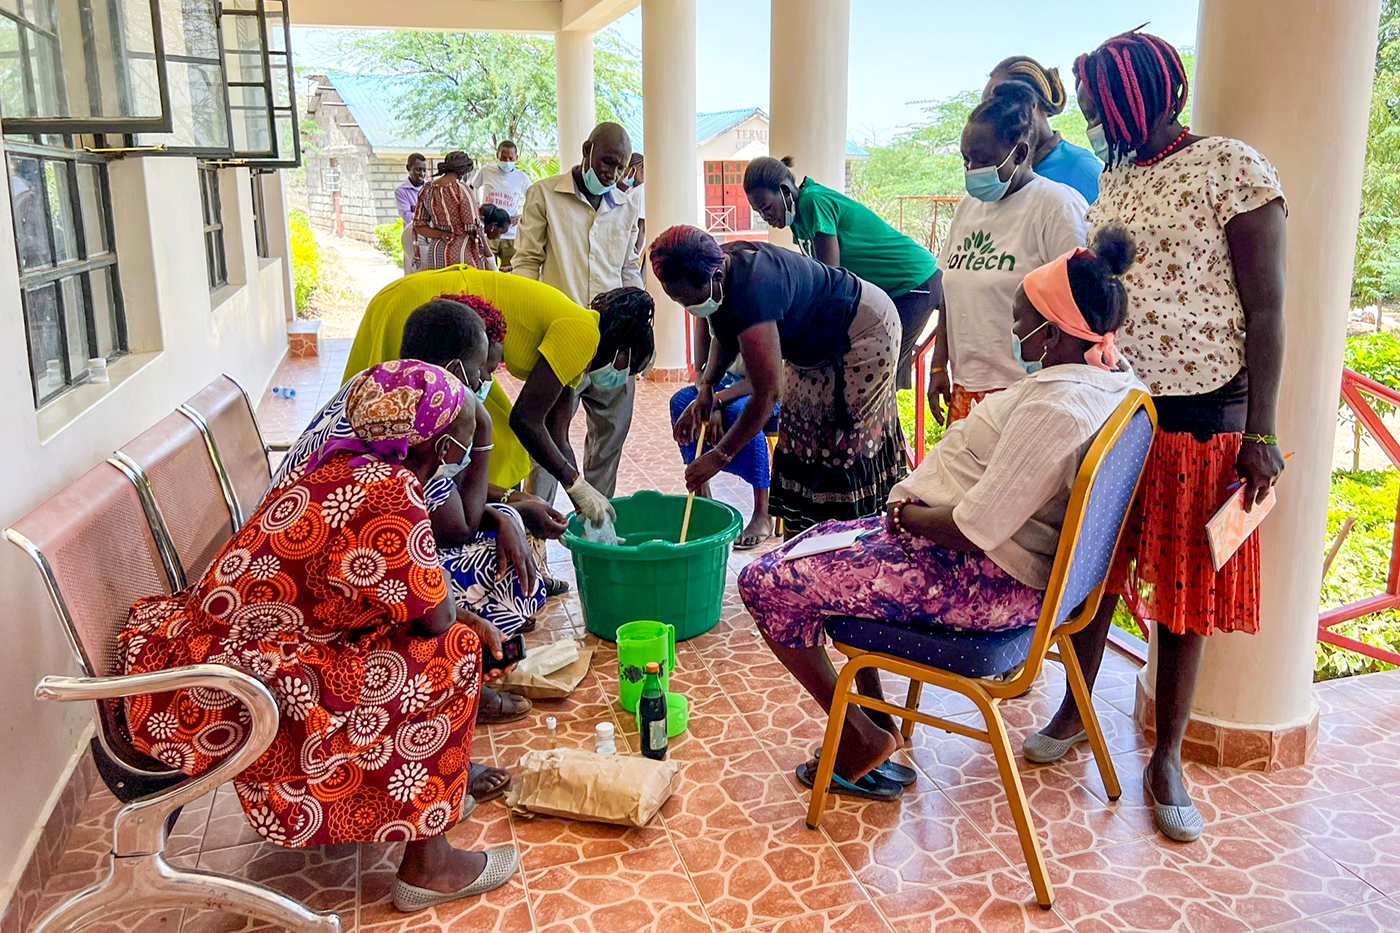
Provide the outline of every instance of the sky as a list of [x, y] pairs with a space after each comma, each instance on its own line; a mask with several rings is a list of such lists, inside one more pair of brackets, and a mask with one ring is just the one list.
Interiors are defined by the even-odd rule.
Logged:
[[[847, 136], [863, 143], [886, 143], [904, 125], [920, 120], [918, 101], [940, 98], [983, 86], [989, 68], [1010, 54], [1026, 54], [1060, 69], [1067, 85], [1073, 85], [1069, 70], [1074, 58], [1110, 36], [1141, 25], [1178, 46], [1195, 46], [1198, 0], [851, 0]], [[697, 110], [707, 111], [753, 107], [768, 108], [770, 21], [768, 0], [697, 0]], [[335, 63], [328, 43], [313, 30], [294, 29], [293, 44], [300, 67]], [[641, 7], [621, 17], [611, 28], [636, 47], [641, 45]]]

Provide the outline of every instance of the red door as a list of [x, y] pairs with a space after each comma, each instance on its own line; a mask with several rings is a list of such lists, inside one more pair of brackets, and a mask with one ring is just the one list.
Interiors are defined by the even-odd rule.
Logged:
[[705, 161], [704, 166], [705, 183], [704, 196], [704, 207], [718, 207], [724, 203], [723, 196], [723, 163], [718, 161]]
[[746, 230], [750, 228], [750, 207], [743, 189], [743, 176], [747, 163], [738, 161], [725, 161], [723, 173], [724, 186], [723, 191], [723, 204], [733, 207], [732, 230]]

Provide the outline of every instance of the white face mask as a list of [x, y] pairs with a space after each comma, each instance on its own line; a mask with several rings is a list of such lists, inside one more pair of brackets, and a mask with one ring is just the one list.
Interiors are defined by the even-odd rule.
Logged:
[[708, 318], [718, 309], [723, 299], [723, 290], [721, 285], [719, 299], [714, 296], [716, 281], [711, 279], [711, 295], [703, 302], [697, 305], [686, 306], [686, 310], [693, 315], [700, 318]]

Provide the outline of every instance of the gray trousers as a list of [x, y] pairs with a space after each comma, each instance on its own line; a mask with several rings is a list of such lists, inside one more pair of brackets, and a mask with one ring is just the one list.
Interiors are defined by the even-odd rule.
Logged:
[[[585, 411], [587, 423], [582, 470], [584, 478], [605, 497], [612, 498], [616, 492], [617, 476], [624, 443], [632, 421], [636, 377], [629, 376], [625, 384], [615, 389], [601, 389], [588, 382], [573, 396], [572, 412], [576, 412], [581, 403]], [[526, 484], [526, 491], [554, 505], [559, 485], [558, 481], [537, 463], [533, 463]], [[563, 509], [568, 512], [572, 507], [566, 502]]]

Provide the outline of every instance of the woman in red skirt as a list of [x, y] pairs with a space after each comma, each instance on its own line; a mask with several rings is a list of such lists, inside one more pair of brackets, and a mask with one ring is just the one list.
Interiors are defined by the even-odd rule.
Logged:
[[[1092, 685], [1119, 595], [1157, 642], [1156, 747], [1143, 777], [1158, 828], [1171, 839], [1188, 842], [1200, 836], [1203, 821], [1183, 785], [1181, 751], [1206, 636], [1216, 632], [1258, 631], [1259, 550], [1255, 535], [1216, 573], [1203, 533], [1206, 520], [1226, 501], [1232, 482], [1242, 479], [1248, 503], [1263, 500], [1284, 466], [1273, 432], [1282, 358], [1285, 206], [1275, 168], [1256, 151], [1238, 139], [1196, 136], [1180, 123], [1189, 90], [1176, 50], [1158, 37], [1135, 32], [1113, 38], [1075, 63], [1079, 100], [1096, 153], [1106, 164], [1099, 198], [1088, 212], [1091, 229], [1110, 223], [1125, 225], [1138, 245], [1136, 261], [1123, 278], [1131, 301], [1119, 345], [1155, 398], [1160, 429], [1150, 455], [1136, 504], [1108, 581], [1108, 593], [1093, 623], [1074, 638], [1078, 657]], [[1045, 729], [1027, 738], [1022, 751], [1031, 762], [1055, 762], [1085, 736], [1075, 702], [1069, 695]]]

